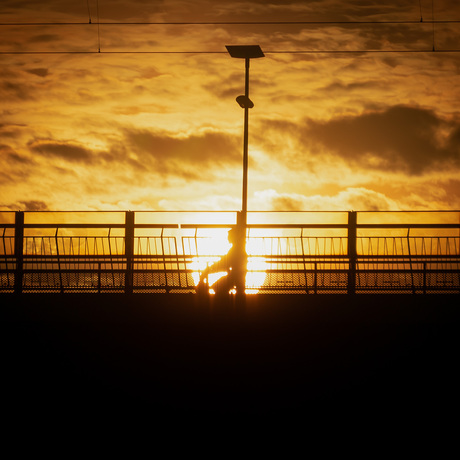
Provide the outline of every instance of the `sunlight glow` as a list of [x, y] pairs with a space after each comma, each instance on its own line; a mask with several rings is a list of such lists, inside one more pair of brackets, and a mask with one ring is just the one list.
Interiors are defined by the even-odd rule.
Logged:
[[[194, 257], [189, 267], [193, 271], [192, 276], [195, 285], [199, 284], [201, 274], [206, 268], [219, 260], [227, 254], [231, 247], [227, 239], [228, 229], [207, 229], [205, 237], [202, 233], [196, 240], [196, 254], [200, 256]], [[262, 254], [256, 251], [260, 249], [256, 241], [252, 242], [248, 238], [247, 243], [248, 262], [247, 267], [248, 271], [246, 277], [246, 294], [253, 294], [258, 293], [260, 288], [263, 284], [266, 276], [265, 272], [267, 265], [262, 257], [251, 257], [251, 254]], [[225, 270], [221, 272], [211, 273], [208, 276], [208, 285], [211, 286], [217, 281], [228, 274]], [[210, 287], [210, 294], [214, 292]]]

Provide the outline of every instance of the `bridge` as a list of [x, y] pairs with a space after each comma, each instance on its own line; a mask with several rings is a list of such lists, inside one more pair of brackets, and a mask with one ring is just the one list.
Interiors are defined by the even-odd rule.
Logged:
[[98, 406], [109, 412], [150, 411], [161, 419], [177, 422], [177, 417], [222, 416], [241, 423], [241, 415], [276, 414], [284, 421], [305, 413], [313, 420], [330, 421], [332, 414], [363, 413], [366, 421], [380, 422], [383, 413], [392, 418], [404, 408], [404, 423], [445, 419], [439, 408], [451, 411], [459, 406], [457, 361], [459, 345], [460, 212], [395, 212], [249, 213], [247, 233], [248, 270], [245, 291], [255, 293], [238, 302], [238, 296], [228, 296], [228, 301], [194, 294], [201, 272], [228, 252], [227, 231], [236, 224], [237, 213], [126, 212], [4, 212], [0, 213], [1, 244], [0, 261], [0, 293], [6, 403], [6, 415], [41, 413], [89, 414]]
[[[237, 212], [0, 212], [1, 245], [0, 250], [0, 293], [194, 293], [201, 272], [208, 266], [225, 255], [228, 249], [226, 237], [229, 229], [236, 225]], [[250, 212], [248, 216], [247, 237], [248, 269], [246, 284], [246, 293], [345, 294], [402, 293], [423, 294], [460, 293], [460, 211], [433, 212]]]

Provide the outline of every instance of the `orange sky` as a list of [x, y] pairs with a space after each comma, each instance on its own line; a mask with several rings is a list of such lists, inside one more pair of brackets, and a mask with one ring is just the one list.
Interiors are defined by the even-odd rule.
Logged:
[[[444, 52], [460, 48], [460, 23], [436, 23], [433, 32], [431, 0], [392, 0], [388, 2], [327, 0], [321, 1], [107, 1], [23, 0], [3, 0], [0, 9], [0, 101], [0, 210], [239, 210], [241, 206], [243, 112], [234, 99], [244, 92], [244, 63], [225, 54], [225, 44], [260, 44], [267, 57], [251, 62], [251, 97], [256, 107], [250, 111], [249, 210], [396, 210], [460, 209], [460, 52]], [[416, 21], [410, 24], [147, 25], [100, 25], [98, 35], [98, 9], [100, 22]], [[435, 20], [460, 20], [460, 6], [457, 0], [433, 0]], [[434, 44], [436, 52], [296, 54], [291, 51], [431, 50]], [[221, 53], [185, 54], [134, 54], [138, 51], [205, 51]], [[57, 23], [84, 23], [79, 25], [4, 25], [24, 22]]]

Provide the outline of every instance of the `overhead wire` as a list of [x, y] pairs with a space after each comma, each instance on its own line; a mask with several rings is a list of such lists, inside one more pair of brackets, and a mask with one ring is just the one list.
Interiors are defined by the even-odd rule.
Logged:
[[98, 50], [99, 54], [101, 52], [100, 39], [100, 26], [99, 9], [99, 5], [98, 0], [96, 0], [97, 16], [97, 28], [98, 46]]
[[[353, 25], [398, 24], [405, 25], [425, 23], [428, 24], [434, 22], [438, 24], [456, 24], [460, 23], [460, 19], [451, 19], [447, 20], [399, 20], [401, 21], [393, 20], [351, 21], [220, 21], [198, 22], [180, 22], [176, 21], [172, 22], [145, 21], [127, 22], [114, 21], [112, 22], [99, 22], [97, 23], [104, 26], [127, 25], [155, 25], [159, 26], [168, 25], [176, 25], [180, 26], [185, 25]], [[0, 23], [0, 26], [54, 26], [87, 25], [90, 23], [78, 21], [80, 22], [18, 22]]]
[[[83, 55], [88, 54], [191, 54], [228, 54], [228, 51], [217, 51], [183, 50], [173, 51], [169, 50], [147, 51], [135, 51], [131, 50], [121, 51], [105, 51], [101, 50], [93, 51], [72, 51], [0, 51], [0, 55], [40, 55], [79, 54]], [[460, 53], [460, 49], [440, 49], [394, 50], [389, 49], [377, 50], [364, 50], [359, 50], [272, 50], [264, 51], [264, 54], [353, 54], [408, 54], [439, 53]]]
[[90, 25], [92, 21], [91, 20], [91, 16], [90, 7], [89, 0], [87, 0], [87, 4], [88, 14], [89, 23]]
[[[0, 51], [0, 55], [29, 54], [226, 54], [226, 51], [188, 50], [166, 50], [150, 51], [118, 50], [110, 51], [101, 49], [101, 39], [100, 26], [110, 26], [151, 25], [160, 26], [235, 25], [379, 25], [388, 25], [432, 24], [432, 49], [415, 49], [396, 50], [392, 49], [374, 50], [361, 49], [351, 50], [279, 50], [263, 51], [267, 54], [361, 54], [384, 53], [425, 53], [429, 52], [458, 53], [460, 49], [450, 49], [436, 50], [435, 43], [435, 24], [459, 24], [460, 20], [451, 19], [447, 20], [435, 20], [434, 11], [434, 0], [432, 0], [432, 20], [423, 20], [421, 0], [419, 0], [420, 16], [420, 21], [410, 20], [401, 20], [331, 21], [209, 21], [163, 22], [153, 21], [131, 22], [101, 22], [99, 14], [99, 1], [96, 0], [97, 32], [97, 52], [88, 50], [76, 51], [65, 50], [57, 51]], [[21, 23], [0, 23], [0, 26], [75, 26], [92, 24], [92, 20], [89, 0], [87, 0], [88, 18], [90, 22], [43, 22]]]

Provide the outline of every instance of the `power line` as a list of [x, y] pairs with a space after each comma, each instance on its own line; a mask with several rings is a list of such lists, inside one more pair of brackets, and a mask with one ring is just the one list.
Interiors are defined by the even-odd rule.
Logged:
[[[107, 26], [122, 25], [156, 25], [160, 26], [165, 25], [251, 25], [350, 25], [401, 24], [405, 25], [416, 24], [456, 24], [460, 23], [460, 19], [456, 20], [424, 20], [421, 17], [421, 20], [407, 20], [395, 21], [397, 20], [379, 21], [376, 20], [372, 21], [241, 21], [185, 22], [153, 22], [149, 21], [135, 22], [98, 22], [99, 25]], [[0, 23], [0, 26], [49, 26], [92, 25], [91, 18], [89, 18], [89, 22], [22, 22]]]
[[[460, 53], [460, 49], [441, 49], [395, 50], [384, 49], [386, 50], [278, 50], [274, 50], [264, 51], [264, 54], [386, 54], [408, 54], [437, 53]], [[82, 55], [99, 54], [191, 54], [228, 54], [228, 51], [188, 51], [184, 50], [174, 51], [169, 50], [149, 51], [99, 51], [0, 51], [0, 55], [49, 55], [78, 54]]]
[[88, 14], [89, 24], [91, 24], [91, 14], [89, 0], [87, 0], [87, 4]]
[[100, 45], [100, 28], [99, 11], [99, 7], [98, 0], [96, 0], [97, 16], [97, 26], [98, 44], [98, 52], [100, 53], [101, 48]]

